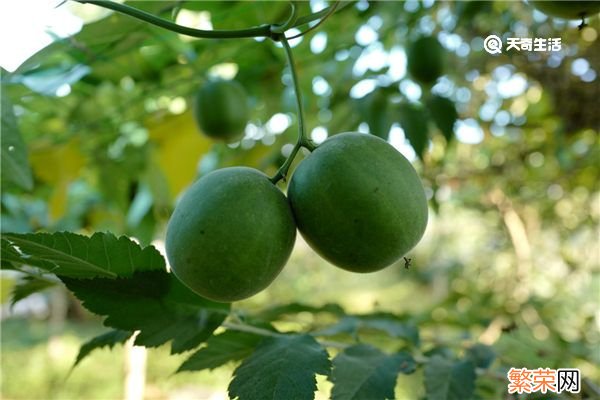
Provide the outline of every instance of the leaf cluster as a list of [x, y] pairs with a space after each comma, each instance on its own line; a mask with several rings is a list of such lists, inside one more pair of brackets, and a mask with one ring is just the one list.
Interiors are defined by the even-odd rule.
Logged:
[[[231, 398], [248, 399], [312, 399], [317, 388], [316, 375], [325, 375], [333, 384], [332, 399], [393, 399], [398, 374], [413, 374], [420, 364], [425, 364], [425, 380], [429, 398], [452, 399], [473, 395], [476, 364], [469, 358], [457, 362], [438, 356], [418, 363], [420, 343], [418, 328], [407, 318], [387, 313], [348, 315], [340, 306], [328, 304], [318, 307], [295, 303], [270, 308], [252, 316], [231, 314], [229, 304], [217, 303], [201, 298], [182, 285], [165, 267], [164, 259], [153, 246], [143, 247], [125, 237], [118, 238], [109, 233], [96, 233], [90, 237], [63, 232], [30, 234], [2, 234], [2, 259], [7, 262], [3, 267], [27, 272], [33, 277], [16, 286], [13, 297], [16, 301], [25, 294], [48, 287], [35, 283], [51, 274], [57, 277], [82, 303], [89, 311], [104, 317], [103, 324], [111, 329], [83, 344], [74, 364], [78, 365], [96, 349], [121, 344], [133, 336], [136, 346], [155, 347], [170, 342], [172, 353], [195, 350], [176, 372], [197, 371], [217, 368], [230, 362], [239, 362], [228, 389]], [[296, 313], [325, 313], [338, 319], [335, 323], [298, 332], [279, 332], [272, 325]], [[362, 334], [374, 330], [384, 335], [385, 350], [360, 341]], [[480, 346], [471, 352], [489, 357], [485, 347]], [[483, 364], [479, 366], [488, 367], [494, 355]], [[220, 326], [225, 329], [215, 333]], [[329, 338], [341, 340], [333, 342]]]

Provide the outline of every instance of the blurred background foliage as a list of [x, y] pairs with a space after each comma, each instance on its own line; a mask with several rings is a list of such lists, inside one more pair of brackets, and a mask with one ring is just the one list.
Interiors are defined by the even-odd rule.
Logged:
[[[505, 398], [507, 381], [503, 377], [509, 367], [580, 368], [591, 391], [600, 381], [600, 345], [598, 221], [600, 217], [598, 114], [600, 57], [597, 18], [581, 31], [576, 23], [550, 19], [522, 2], [436, 2], [432, 1], [356, 2], [332, 16], [315, 31], [292, 43], [305, 102], [307, 128], [317, 143], [335, 133], [360, 130], [385, 137], [415, 163], [430, 199], [431, 219], [424, 240], [413, 250], [410, 270], [399, 264], [372, 275], [355, 275], [327, 265], [299, 238], [290, 262], [271, 288], [235, 307], [248, 313], [292, 301], [312, 304], [339, 303], [351, 312], [393, 312], [417, 324], [425, 348], [433, 352], [461, 354], [475, 342], [493, 346], [496, 356], [490, 373], [478, 379], [478, 398]], [[31, 191], [5, 182], [1, 195], [2, 231], [19, 232], [68, 230], [86, 233], [109, 231], [161, 247], [166, 222], [183, 190], [202, 174], [225, 166], [246, 165], [274, 174], [295, 142], [297, 125], [291, 79], [281, 47], [260, 39], [213, 40], [188, 38], [94, 6], [67, 2], [63, 6], [86, 22], [79, 34], [56, 40], [11, 72], [2, 70], [2, 96], [12, 101], [34, 176]], [[97, 351], [65, 380], [79, 344], [101, 330], [98, 320], [82, 311], [78, 304], [53, 282], [39, 282], [2, 271], [2, 398], [122, 398], [122, 349]], [[232, 144], [216, 143], [199, 134], [190, 109], [192, 95], [211, 76], [237, 79], [248, 92], [252, 115], [243, 140]], [[286, 2], [135, 1], [134, 6], [185, 25], [212, 29], [231, 29], [284, 21], [289, 10]], [[231, 369], [170, 376], [178, 364], [165, 349], [149, 351], [146, 398], [222, 398]], [[406, 71], [406, 48], [422, 35], [435, 35], [445, 49], [446, 68], [433, 87], [420, 86]], [[495, 57], [483, 51], [483, 38], [490, 34], [563, 39], [561, 52], [507, 52]], [[428, 112], [430, 93], [452, 100], [459, 116], [452, 130], [439, 131]], [[282, 330], [327, 326], [326, 315], [303, 312], [279, 323]], [[399, 377], [396, 393], [400, 400], [423, 396], [422, 373]], [[365, 331], [362, 341], [393, 347], [394, 342]], [[324, 8], [326, 2], [313, 1], [300, 4], [301, 15]], [[328, 383], [319, 381], [319, 398], [327, 398]]]

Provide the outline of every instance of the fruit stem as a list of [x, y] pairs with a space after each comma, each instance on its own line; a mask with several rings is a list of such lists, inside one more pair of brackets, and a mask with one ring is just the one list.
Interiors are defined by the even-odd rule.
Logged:
[[298, 79], [292, 52], [290, 45], [285, 35], [281, 35], [280, 41], [285, 51], [288, 65], [291, 74], [296, 100], [296, 105], [298, 120], [298, 137], [297, 141], [285, 162], [279, 169], [275, 175], [271, 179], [274, 185], [280, 180], [285, 178], [294, 159], [301, 147], [304, 147], [312, 151], [317, 147], [306, 137], [304, 121], [304, 114], [302, 98]]
[[273, 184], [277, 184], [281, 179], [286, 179], [287, 173], [295, 157], [302, 146], [298, 141], [294, 146], [288, 157], [273, 177], [270, 178], [270, 180]]
[[296, 100], [296, 106], [298, 117], [298, 141], [301, 145], [303, 141], [306, 141], [304, 122], [304, 113], [302, 96], [296, 69], [291, 48], [288, 41], [285, 36], [281, 38], [281, 42], [285, 51], [289, 69], [291, 74], [293, 87]]

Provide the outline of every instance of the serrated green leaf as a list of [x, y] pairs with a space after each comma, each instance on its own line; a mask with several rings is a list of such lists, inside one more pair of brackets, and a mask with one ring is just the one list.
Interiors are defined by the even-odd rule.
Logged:
[[127, 331], [140, 331], [135, 340], [136, 345], [151, 347], [158, 346], [172, 339], [171, 351], [177, 353], [194, 348], [207, 339], [226, 317], [229, 310], [230, 304], [212, 302], [197, 295], [187, 288], [173, 275], [162, 270], [137, 272], [130, 278], [107, 279], [103, 278], [89, 279], [76, 279], [61, 277], [66, 286], [82, 301], [84, 306], [92, 312], [106, 317], [104, 325]]
[[496, 354], [493, 348], [490, 346], [478, 343], [467, 349], [465, 357], [469, 359], [474, 363], [476, 367], [483, 368], [488, 368], [492, 364], [496, 357]]
[[179, 368], [177, 372], [186, 371], [197, 371], [207, 369], [213, 369], [229, 362], [244, 359], [250, 355], [258, 344], [265, 337], [250, 333], [228, 330], [221, 334], [210, 337], [206, 342], [206, 346], [196, 352], [185, 361]]
[[366, 317], [361, 318], [361, 327], [376, 329], [385, 332], [392, 337], [401, 338], [406, 340], [415, 346], [419, 345], [420, 341], [418, 328], [412, 324], [404, 321], [398, 320], [395, 316], [391, 315], [387, 316], [382, 314], [383, 315], [364, 316]]
[[355, 316], [345, 316], [336, 323], [332, 325], [313, 333], [317, 336], [334, 336], [339, 334], [343, 334], [356, 335], [360, 326], [360, 320]]
[[448, 142], [453, 138], [454, 126], [458, 118], [458, 114], [456, 110], [455, 105], [450, 99], [439, 96], [433, 96], [427, 100], [426, 104], [432, 119], [445, 138]]
[[33, 187], [33, 179], [27, 156], [27, 150], [19, 130], [12, 103], [5, 92], [1, 97], [1, 120], [0, 124], [1, 146], [1, 181], [4, 185], [9, 182], [13, 183], [26, 190], [31, 190]]
[[427, 115], [422, 107], [414, 103], [404, 103], [399, 105], [398, 106], [398, 115], [400, 124], [405, 133], [406, 137], [418, 156], [422, 159], [428, 143], [428, 119]]
[[404, 339], [413, 345], [418, 345], [420, 341], [419, 336], [419, 332], [416, 326], [407, 322], [399, 320], [397, 317], [391, 314], [369, 314], [367, 315], [356, 315], [346, 316], [342, 318], [335, 324], [314, 333], [317, 336], [332, 336], [342, 334], [356, 335], [362, 329], [375, 329], [384, 332], [393, 337]]
[[12, 291], [11, 298], [11, 305], [13, 305], [17, 302], [25, 298], [34, 293], [40, 292], [57, 284], [56, 283], [43, 278], [39, 278], [32, 276], [26, 276], [19, 281], [14, 287]]
[[414, 372], [416, 364], [411, 355], [405, 352], [389, 355], [370, 345], [360, 344], [348, 348], [334, 358], [331, 379], [333, 383], [332, 400], [364, 400], [393, 399], [397, 376], [400, 372], [408, 374]]
[[457, 361], [449, 360], [439, 356], [434, 356], [428, 362], [424, 370], [425, 384], [427, 399], [434, 400], [467, 400], [473, 397], [476, 376], [475, 371], [475, 366], [471, 360]]
[[115, 345], [124, 343], [132, 336], [133, 332], [117, 330], [111, 330], [92, 339], [81, 345], [80, 349], [74, 364], [73, 368], [76, 366], [93, 351], [99, 348], [106, 347], [112, 349]]
[[143, 248], [125, 236], [118, 238], [112, 234], [98, 232], [89, 237], [68, 232], [20, 234], [12, 233], [2, 234], [2, 258], [6, 257], [10, 261], [37, 267], [60, 276], [79, 278], [110, 277], [130, 277], [136, 271], [165, 270], [165, 264], [164, 259], [154, 247], [150, 246]]
[[314, 338], [308, 335], [289, 335], [268, 338], [262, 341], [253, 353], [235, 370], [233, 379], [230, 383], [228, 390], [231, 399], [248, 400], [288, 399], [301, 400], [313, 400], [316, 387], [315, 374], [329, 375], [331, 365], [327, 352]]

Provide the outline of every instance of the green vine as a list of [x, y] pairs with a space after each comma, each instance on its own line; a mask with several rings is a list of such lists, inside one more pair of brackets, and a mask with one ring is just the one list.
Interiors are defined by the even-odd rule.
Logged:
[[298, 139], [291, 152], [284, 163], [270, 180], [275, 184], [280, 180], [285, 178], [290, 167], [294, 159], [301, 147], [305, 147], [311, 151], [317, 147], [306, 137], [304, 121], [304, 114], [302, 98], [294, 62], [291, 48], [287, 39], [282, 35], [281, 42], [286, 54], [288, 64], [292, 78], [296, 100], [296, 106], [298, 118]]
[[[251, 28], [239, 30], [200, 30], [179, 25], [128, 5], [105, 0], [74, 0], [81, 3], [90, 3], [119, 12], [149, 23], [180, 34], [201, 38], [233, 38], [268, 37], [277, 42], [281, 42], [286, 54], [287, 61], [291, 74], [295, 94], [298, 119], [298, 139], [289, 155], [277, 172], [270, 180], [275, 184], [286, 177], [290, 167], [299, 150], [303, 147], [313, 151], [316, 147], [306, 136], [304, 121], [303, 103], [298, 79], [291, 48], [288, 41], [290, 38], [285, 37], [285, 32], [294, 27], [304, 25], [320, 18], [318, 23], [291, 38], [296, 38], [305, 34], [314, 29], [321, 24], [338, 9], [340, 1], [335, 1], [333, 5], [322, 10], [302, 17], [297, 17], [297, 1], [290, 1], [291, 11], [287, 21], [281, 24], [267, 24]], [[348, 2], [339, 8], [341, 9], [352, 3]]]
[[128, 15], [132, 17], [159, 27], [184, 35], [198, 38], [221, 39], [247, 38], [260, 37], [272, 37], [271, 25], [267, 24], [246, 29], [236, 30], [202, 30], [183, 26], [156, 16], [152, 14], [128, 5], [106, 0], [73, 0], [80, 3], [88, 3], [92, 4]]
[[[286, 30], [304, 25], [331, 13], [333, 7], [337, 7], [337, 3], [332, 6], [311, 14], [301, 17], [296, 16], [296, 7], [295, 2], [291, 2], [292, 6], [292, 11], [290, 19], [281, 25], [271, 24], [266, 24], [250, 28], [238, 30], [202, 30], [183, 26], [128, 5], [106, 0], [73, 0], [83, 4], [87, 3], [92, 4], [128, 15], [134, 18], [177, 33], [192, 37], [214, 39], [225, 39], [267, 37], [277, 41], [281, 40], [281, 34]], [[353, 2], [349, 2], [339, 8], [340, 10]]]
[[316, 24], [304, 31], [298, 34], [288, 38], [288, 40], [294, 39], [307, 34], [309, 32], [315, 29], [319, 26], [331, 15], [335, 12], [341, 1], [337, 0], [339, 1], [335, 1], [333, 5], [325, 10], [327, 10], [327, 12]]
[[297, 12], [296, 1], [291, 1], [290, 4], [291, 9], [291, 13], [290, 16], [286, 22], [280, 25], [273, 25], [270, 30], [274, 33], [278, 34], [282, 34], [293, 26], [297, 19]]

